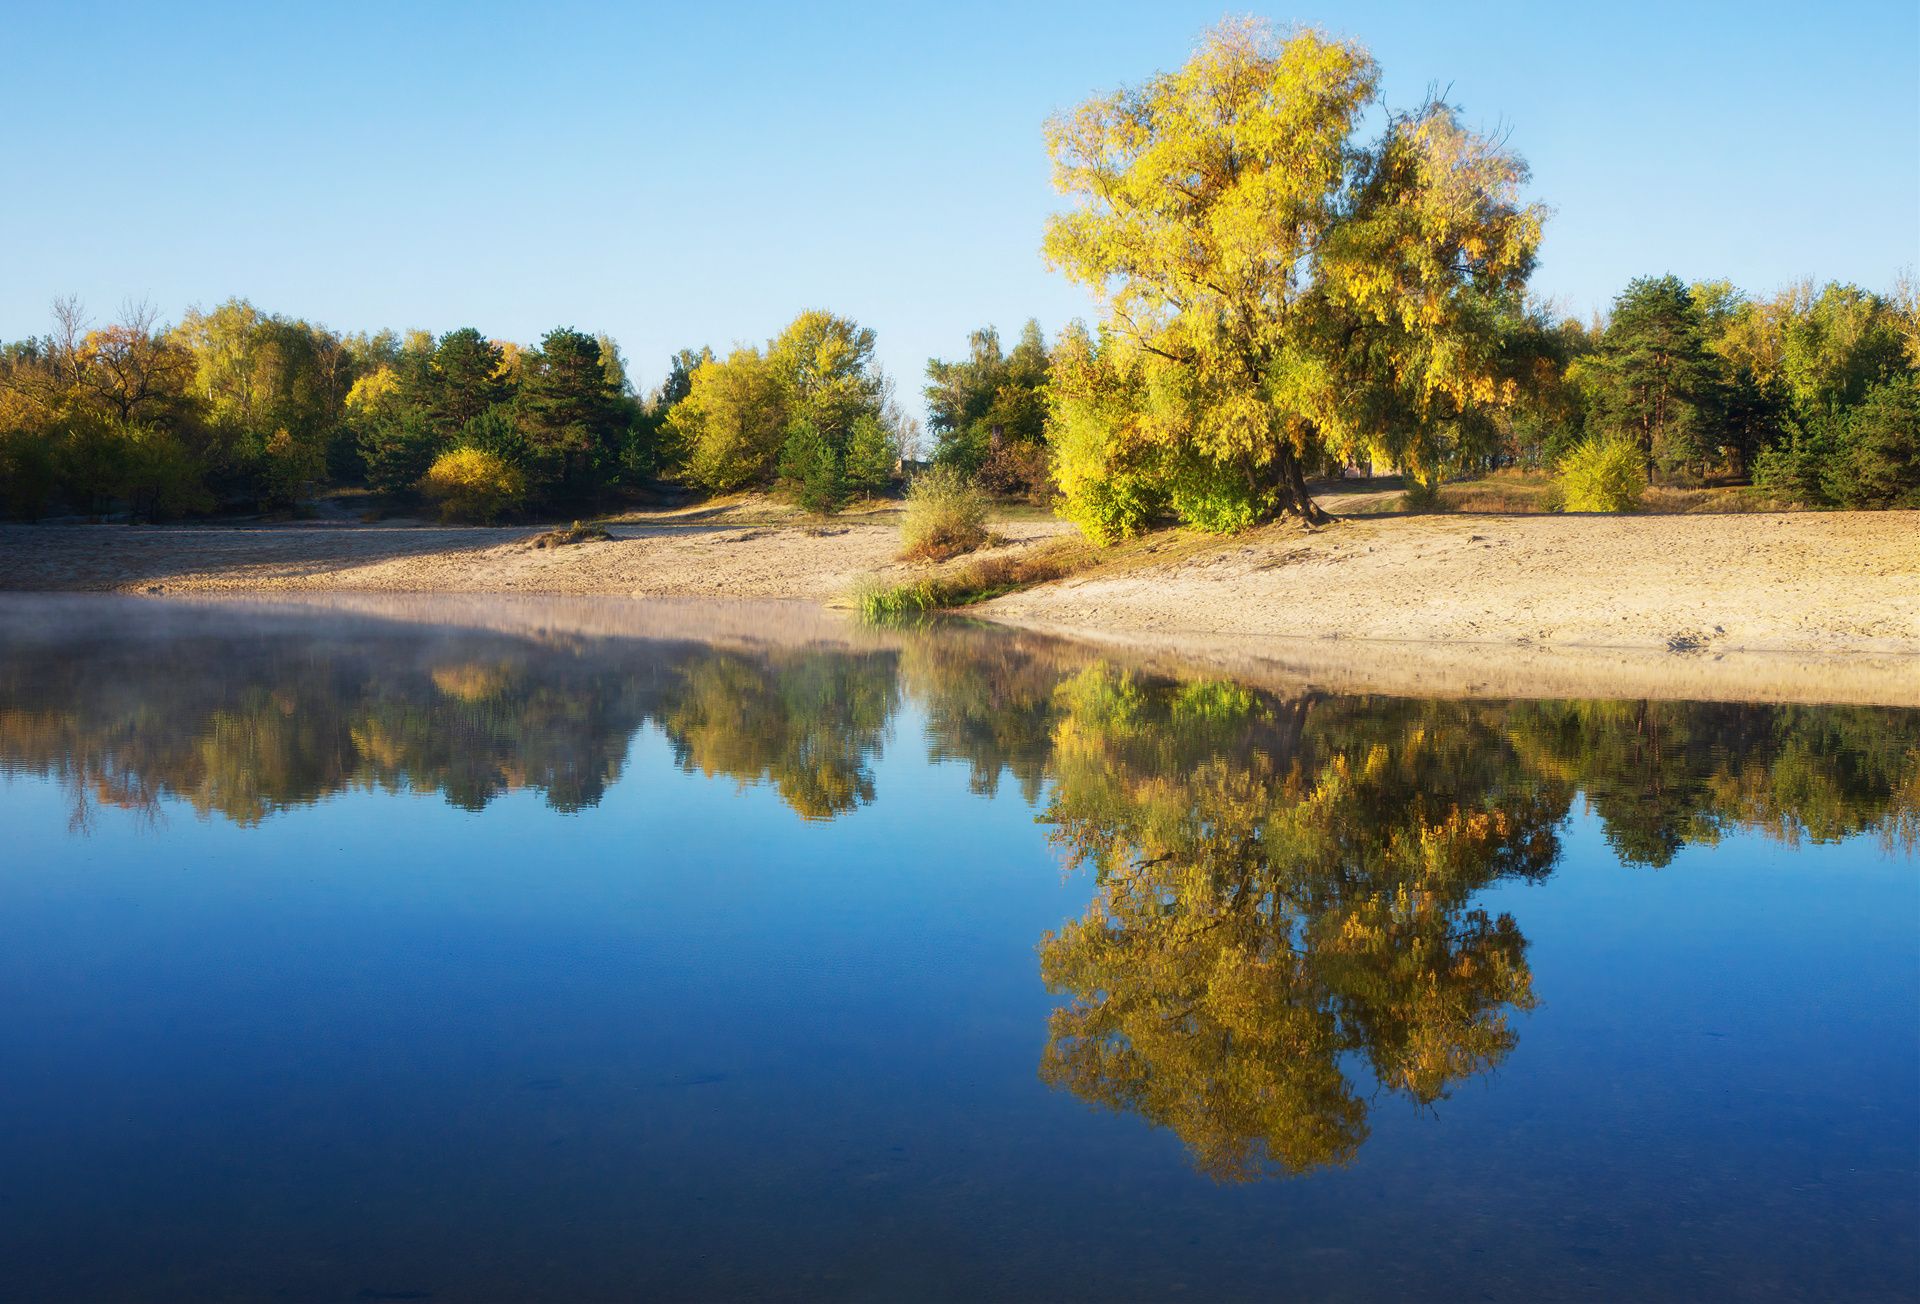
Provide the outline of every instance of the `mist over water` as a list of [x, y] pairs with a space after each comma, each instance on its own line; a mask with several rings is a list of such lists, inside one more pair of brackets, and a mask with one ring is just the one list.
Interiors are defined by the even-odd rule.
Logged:
[[1623, 701], [1474, 701], [1270, 693], [1223, 679], [1162, 679], [1065, 643], [968, 627], [776, 637], [752, 618], [432, 621], [415, 612], [0, 598], [0, 906], [13, 937], [1, 951], [0, 1258], [20, 1298], [1143, 1297], [1557, 1298], [1890, 1297], [1920, 1278], [1920, 710]]

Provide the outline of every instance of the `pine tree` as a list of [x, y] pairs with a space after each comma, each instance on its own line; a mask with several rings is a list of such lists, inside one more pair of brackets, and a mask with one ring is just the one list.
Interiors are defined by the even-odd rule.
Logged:
[[1714, 450], [1720, 425], [1718, 406], [1726, 381], [1720, 359], [1708, 350], [1702, 315], [1685, 283], [1673, 276], [1636, 278], [1617, 299], [1592, 370], [1594, 401], [1602, 430], [1633, 438], [1642, 449], [1649, 480], [1657, 467], [1671, 472], [1687, 464], [1704, 462]]

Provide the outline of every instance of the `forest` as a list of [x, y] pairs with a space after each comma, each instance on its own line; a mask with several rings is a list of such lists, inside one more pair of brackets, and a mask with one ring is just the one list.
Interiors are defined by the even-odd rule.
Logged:
[[805, 310], [765, 344], [685, 348], [666, 361], [664, 381], [642, 393], [614, 339], [562, 325], [532, 344], [495, 338], [478, 328], [347, 333], [235, 298], [169, 322], [140, 302], [97, 324], [74, 299], [55, 304], [47, 333], [0, 345], [0, 510], [13, 519], [175, 520], [218, 514], [300, 515], [326, 494], [358, 490], [369, 514], [437, 510], [445, 519], [476, 522], [589, 515], [688, 492], [779, 491], [813, 513], [896, 492], [929, 459], [995, 496], [1052, 506], [1102, 543], [1171, 521], [1226, 532], [1289, 513], [1320, 520], [1309, 480], [1365, 472], [1402, 475], [1410, 509], [1435, 507], [1444, 482], [1511, 468], [1554, 475], [1556, 507], [1630, 511], [1648, 485], [1749, 485], [1757, 500], [1778, 507], [1920, 507], [1920, 294], [1906, 275], [1882, 290], [1834, 282], [1759, 289], [1650, 271], [1585, 322], [1530, 290], [1546, 210], [1521, 201], [1526, 163], [1442, 101], [1388, 110], [1371, 55], [1352, 41], [1234, 21], [1212, 31], [1184, 67], [1055, 116], [1045, 133], [1057, 188], [1071, 201], [1044, 232], [1048, 263], [1090, 290], [1100, 311], [1051, 337], [1030, 320], [1009, 349], [990, 325], [925, 365], [925, 434], [875, 360], [875, 329], [825, 310]]

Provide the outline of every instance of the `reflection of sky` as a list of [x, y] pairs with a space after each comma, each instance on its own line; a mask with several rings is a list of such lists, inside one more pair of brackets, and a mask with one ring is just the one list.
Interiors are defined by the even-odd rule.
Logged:
[[1479, 899], [1519, 919], [1540, 1000], [1503, 1067], [1423, 1114], [1400, 1098], [1377, 1100], [1370, 1137], [1351, 1170], [1228, 1189], [1197, 1176], [1175, 1137], [1047, 1090], [1034, 1074], [1050, 1004], [1037, 979], [1036, 942], [1086, 902], [1086, 878], [1064, 877], [1012, 783], [991, 800], [969, 795], [963, 765], [927, 766], [922, 707], [907, 705], [876, 765], [876, 803], [829, 823], [800, 821], [771, 788], [681, 773], [657, 728], [635, 737], [622, 776], [598, 806], [565, 816], [521, 790], [472, 815], [429, 797], [353, 792], [243, 828], [169, 801], [158, 827], [111, 809], [75, 839], [58, 785], [24, 777], [0, 784], [0, 919], [0, 1119], [0, 1259], [30, 1297], [149, 1293], [166, 1284], [196, 1297], [432, 1290], [438, 1296], [795, 1293], [1267, 1296], [1278, 1282], [1307, 1293], [1460, 1295], [1504, 1282], [1512, 1298], [1571, 1283], [1599, 1296], [1764, 1292], [1771, 1285], [1852, 1283], [1855, 1295], [1913, 1279], [1920, 879], [1867, 840], [1796, 851], [1748, 834], [1684, 851], [1663, 871], [1622, 867], [1577, 802], [1559, 868], [1543, 885], [1502, 884]]

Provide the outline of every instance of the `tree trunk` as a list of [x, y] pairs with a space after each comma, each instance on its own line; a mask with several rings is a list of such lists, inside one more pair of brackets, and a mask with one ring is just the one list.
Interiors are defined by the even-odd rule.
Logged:
[[1302, 465], [1291, 447], [1281, 449], [1272, 469], [1276, 476], [1275, 488], [1280, 514], [1297, 516], [1313, 525], [1322, 525], [1330, 522], [1333, 518], [1314, 502], [1305, 483]]

